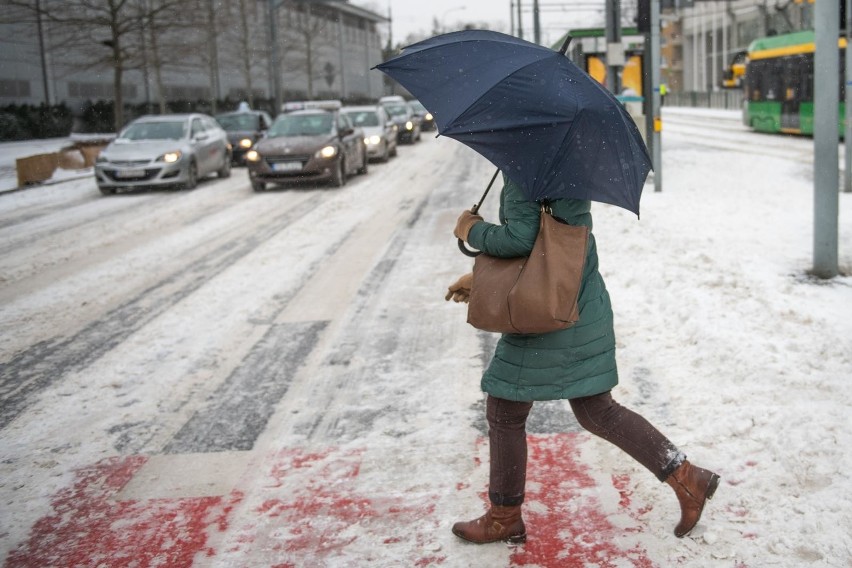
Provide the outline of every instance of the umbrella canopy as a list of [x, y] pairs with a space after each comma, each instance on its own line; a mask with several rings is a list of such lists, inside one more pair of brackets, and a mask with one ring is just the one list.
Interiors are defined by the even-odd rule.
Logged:
[[433, 114], [440, 134], [459, 140], [484, 156], [521, 187], [527, 197], [535, 201], [569, 198], [593, 200], [620, 206], [638, 214], [641, 192], [652, 163], [636, 124], [615, 97], [561, 53], [502, 33], [482, 30], [468, 30], [440, 35], [406, 47], [400, 55], [375, 67], [403, 85]]

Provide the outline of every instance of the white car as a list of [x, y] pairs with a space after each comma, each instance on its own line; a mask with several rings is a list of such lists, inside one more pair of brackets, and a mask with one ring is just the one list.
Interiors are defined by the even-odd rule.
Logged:
[[349, 117], [354, 126], [363, 129], [368, 157], [372, 159], [377, 159], [383, 162], [387, 162], [389, 158], [397, 155], [397, 134], [398, 126], [392, 121], [384, 108], [379, 105], [351, 106], [342, 108], [341, 112]]
[[226, 133], [211, 116], [198, 113], [185, 114], [144, 116], [130, 123], [99, 155], [95, 164], [95, 175], [98, 187], [105, 196], [124, 188], [175, 186], [187, 189], [193, 189], [201, 178], [215, 172], [221, 179], [231, 175], [231, 147]]

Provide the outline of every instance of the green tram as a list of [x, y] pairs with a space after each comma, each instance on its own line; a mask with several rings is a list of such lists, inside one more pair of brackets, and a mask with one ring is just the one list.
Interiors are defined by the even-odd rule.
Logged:
[[[745, 77], [745, 102], [743, 119], [745, 124], [757, 131], [774, 133], [813, 134], [814, 66], [815, 34], [812, 30], [757, 39], [749, 45]], [[845, 65], [846, 39], [840, 37], [838, 44], [840, 51], [840, 89], [839, 134], [843, 136], [845, 86], [844, 73]]]

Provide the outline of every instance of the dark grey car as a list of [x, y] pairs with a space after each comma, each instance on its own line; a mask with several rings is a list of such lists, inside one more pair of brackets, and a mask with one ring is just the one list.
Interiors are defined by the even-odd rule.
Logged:
[[232, 164], [237, 165], [245, 165], [245, 156], [258, 140], [262, 138], [272, 123], [272, 119], [268, 113], [258, 110], [247, 110], [220, 114], [215, 117], [220, 126], [227, 132], [229, 142], [232, 148]]

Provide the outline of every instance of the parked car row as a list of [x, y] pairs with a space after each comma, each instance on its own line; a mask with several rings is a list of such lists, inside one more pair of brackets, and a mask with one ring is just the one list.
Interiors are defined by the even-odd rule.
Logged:
[[144, 116], [130, 123], [101, 153], [95, 166], [95, 176], [99, 190], [107, 196], [122, 188], [169, 186], [189, 189], [196, 186], [199, 179], [214, 173], [221, 177], [229, 177], [232, 165], [246, 165], [253, 191], [264, 191], [268, 185], [301, 181], [324, 182], [340, 188], [351, 175], [368, 173], [370, 159], [385, 162], [398, 154], [398, 144], [416, 144], [421, 138], [421, 131], [436, 128], [432, 116], [416, 101], [407, 102], [401, 96], [381, 97], [375, 105], [343, 106], [340, 101], [310, 101], [285, 103], [281, 113], [274, 121], [267, 112], [245, 108], [211, 117], [200, 113]]

